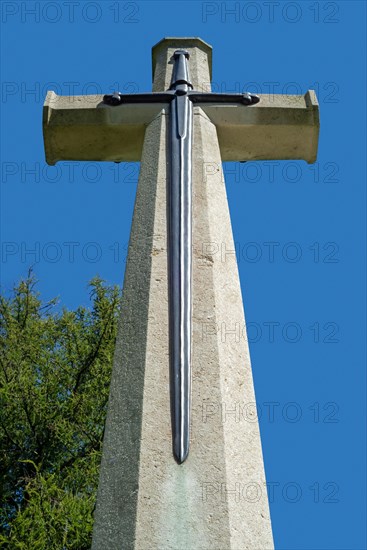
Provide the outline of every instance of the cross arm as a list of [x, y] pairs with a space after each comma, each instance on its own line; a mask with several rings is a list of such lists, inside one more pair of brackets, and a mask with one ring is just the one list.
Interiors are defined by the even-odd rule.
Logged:
[[69, 96], [60, 96], [51, 91], [47, 95], [43, 109], [43, 131], [47, 164], [53, 165], [61, 160], [98, 161], [140, 161], [146, 126], [167, 106], [171, 98], [170, 92], [165, 92], [161, 94], [135, 94], [136, 101], [131, 97], [129, 103], [118, 103], [116, 108], [111, 108], [109, 104], [105, 102], [103, 95]]
[[216, 127], [221, 154], [223, 161], [280, 160], [301, 159], [311, 163], [315, 162], [317, 153], [319, 129], [319, 109], [315, 91], [310, 90], [304, 95], [259, 95], [260, 101], [255, 105], [248, 106], [238, 103], [224, 103], [216, 98], [217, 94], [213, 94], [213, 100], [209, 102], [207, 97], [202, 103], [199, 96], [195, 101], [195, 105], [201, 108], [210, 119]]

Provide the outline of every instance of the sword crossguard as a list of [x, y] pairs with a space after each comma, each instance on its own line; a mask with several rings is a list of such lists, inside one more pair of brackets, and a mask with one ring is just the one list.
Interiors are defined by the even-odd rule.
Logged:
[[183, 49], [179, 49], [174, 52], [173, 57], [175, 61], [170, 88], [164, 92], [151, 92], [139, 94], [122, 94], [119, 92], [104, 95], [103, 101], [106, 105], [115, 106], [131, 103], [170, 102], [177, 96], [182, 96], [186, 95], [193, 103], [238, 103], [246, 106], [250, 106], [259, 103], [260, 99], [258, 95], [247, 92], [243, 93], [223, 93], [201, 92], [194, 90], [190, 78], [187, 61], [190, 57], [189, 52]]
[[112, 94], [107, 94], [103, 96], [103, 101], [106, 105], [113, 106], [117, 106], [122, 104], [135, 103], [168, 102], [172, 101], [175, 95], [183, 95], [187, 94], [188, 98], [194, 103], [240, 103], [247, 106], [258, 104], [261, 98], [258, 95], [246, 92], [242, 93], [233, 94], [205, 92], [197, 92], [194, 90], [187, 90], [190, 85], [185, 81], [177, 81], [171, 85], [171, 89], [164, 92], [149, 92], [141, 94], [121, 94], [119, 91]]

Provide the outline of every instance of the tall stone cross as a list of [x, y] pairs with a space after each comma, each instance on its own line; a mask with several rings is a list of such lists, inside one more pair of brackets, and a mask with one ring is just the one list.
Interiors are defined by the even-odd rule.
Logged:
[[312, 90], [301, 96], [258, 96], [251, 94], [217, 94], [201, 91], [211, 80], [211, 47], [198, 38], [165, 38], [153, 48], [153, 93], [61, 97], [49, 91], [44, 108], [44, 137], [47, 163], [54, 164], [60, 160], [142, 161], [125, 274], [120, 327], [117, 339], [103, 449], [92, 549], [99, 550], [233, 549], [270, 550], [273, 546], [266, 485], [239, 279], [221, 162], [266, 159], [303, 159], [310, 163], [316, 160], [319, 124], [317, 98]]

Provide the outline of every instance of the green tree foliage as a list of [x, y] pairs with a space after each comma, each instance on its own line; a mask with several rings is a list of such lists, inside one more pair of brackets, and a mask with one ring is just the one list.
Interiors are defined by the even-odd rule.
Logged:
[[0, 296], [0, 547], [8, 549], [90, 549], [100, 458], [119, 308], [120, 293], [117, 287], [107, 287], [99, 277], [90, 282], [91, 308], [80, 307], [71, 311], [57, 307], [57, 299], [43, 304], [35, 287], [34, 275], [30, 273], [28, 278], [15, 287], [10, 297]]

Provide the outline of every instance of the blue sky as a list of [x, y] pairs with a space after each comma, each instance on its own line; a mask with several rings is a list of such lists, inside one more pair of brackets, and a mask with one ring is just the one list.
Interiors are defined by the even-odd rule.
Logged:
[[59, 296], [62, 304], [72, 308], [88, 302], [87, 282], [97, 273], [111, 283], [122, 284], [139, 164], [59, 163], [55, 168], [45, 165], [42, 136], [42, 104], [48, 88], [64, 95], [94, 93], [150, 91], [151, 87], [151, 47], [164, 36], [198, 36], [213, 45], [213, 85], [217, 91], [250, 91], [303, 94], [309, 88], [317, 89], [321, 124], [318, 163], [312, 166], [302, 162], [225, 164], [224, 168], [245, 305], [256, 392], [261, 415], [260, 422], [276, 548], [280, 550], [365, 550], [365, 330], [365, 103], [365, 2], [121, 2], [108, 0], [104, 2], [2, 2], [2, 74], [1, 285], [6, 292], [34, 265], [44, 299]]

